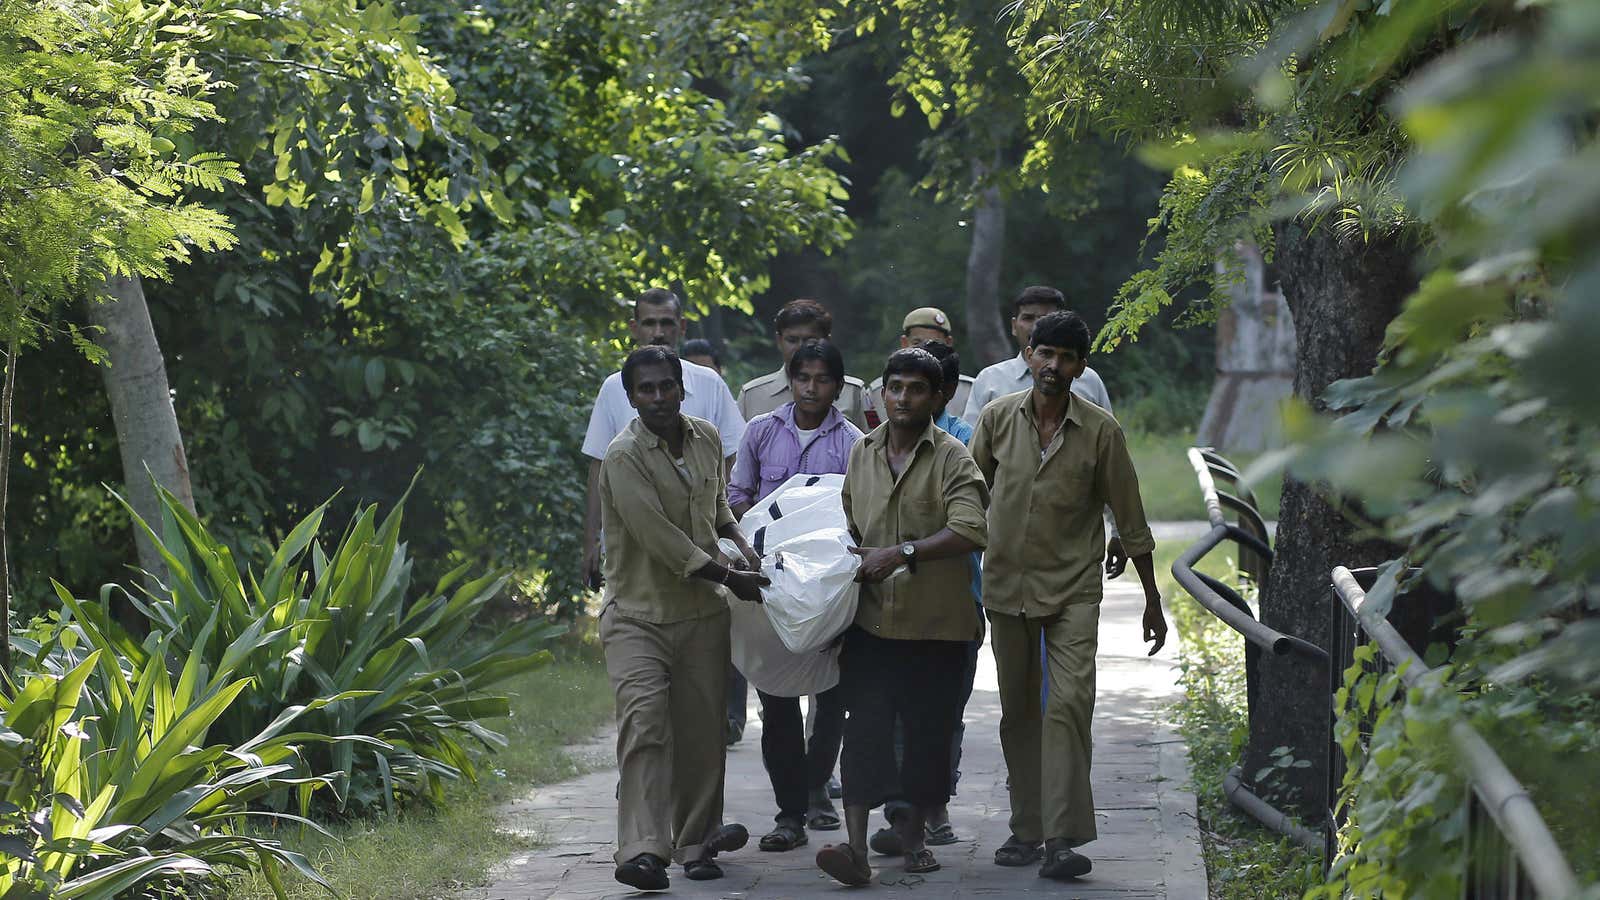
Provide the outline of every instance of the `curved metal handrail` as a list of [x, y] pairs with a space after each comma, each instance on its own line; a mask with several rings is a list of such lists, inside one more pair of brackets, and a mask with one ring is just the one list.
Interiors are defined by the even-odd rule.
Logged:
[[[1457, 720], [1450, 726], [1450, 738], [1466, 772], [1468, 782], [1520, 860], [1536, 891], [1543, 897], [1566, 897], [1578, 894], [1579, 881], [1528, 793], [1482, 736], [1464, 720]], [[1385, 617], [1366, 610], [1366, 594], [1348, 568], [1340, 566], [1333, 569], [1332, 578], [1336, 594], [1391, 665], [1396, 668], [1407, 687], [1430, 689], [1430, 668]]]
[[[1322, 648], [1301, 638], [1285, 634], [1262, 624], [1246, 611], [1238, 609], [1210, 587], [1193, 568], [1199, 560], [1224, 541], [1230, 539], [1270, 560], [1272, 550], [1261, 538], [1227, 521], [1223, 509], [1224, 502], [1215, 485], [1207, 455], [1215, 456], [1214, 452], [1201, 448], [1190, 448], [1187, 455], [1196, 473], [1207, 509], [1211, 530], [1182, 553], [1172, 565], [1171, 572], [1178, 583], [1206, 609], [1250, 642], [1277, 655], [1297, 653], [1320, 662], [1326, 662], [1329, 656]], [[1243, 501], [1230, 496], [1230, 508]]]
[[[1285, 634], [1259, 622], [1250, 607], [1235, 590], [1193, 568], [1207, 554], [1224, 541], [1232, 540], [1240, 547], [1242, 569], [1246, 554], [1256, 554], [1265, 566], [1272, 560], [1269, 534], [1254, 504], [1255, 500], [1235, 466], [1211, 448], [1189, 448], [1187, 455], [1198, 479], [1211, 529], [1179, 556], [1170, 569], [1178, 584], [1206, 609], [1247, 641], [1245, 657], [1247, 688], [1253, 708], [1257, 660], [1262, 649], [1277, 655], [1298, 654], [1325, 666], [1330, 658], [1323, 648], [1297, 637]], [[1222, 790], [1228, 801], [1269, 828], [1314, 851], [1322, 849], [1323, 839], [1254, 793], [1244, 779], [1237, 765], [1224, 774]], [[1219, 491], [1215, 483], [1218, 477], [1232, 481], [1241, 496]], [[1240, 525], [1228, 522], [1224, 509], [1238, 512]]]

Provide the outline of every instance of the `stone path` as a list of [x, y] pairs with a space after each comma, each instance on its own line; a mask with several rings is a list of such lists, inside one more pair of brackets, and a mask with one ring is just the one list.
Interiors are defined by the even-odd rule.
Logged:
[[[927, 876], [905, 876], [898, 859], [874, 857], [873, 897], [962, 898], [1038, 897], [1206, 900], [1206, 886], [1184, 745], [1168, 726], [1166, 708], [1176, 692], [1176, 649], [1171, 642], [1156, 659], [1146, 658], [1138, 635], [1142, 601], [1132, 572], [1109, 585], [1102, 612], [1095, 731], [1094, 777], [1100, 838], [1082, 849], [1094, 862], [1094, 872], [1078, 882], [1060, 883], [1038, 879], [1035, 868], [1009, 869], [992, 865], [992, 852], [1009, 835], [1005, 771], [998, 741], [999, 704], [992, 656], [986, 646], [969, 706], [960, 792], [950, 803], [952, 822], [963, 842], [934, 849], [944, 868]], [[506, 828], [533, 836], [543, 847], [512, 858], [492, 872], [490, 886], [465, 893], [462, 900], [531, 900], [641, 896], [612, 880], [616, 773], [609, 766], [579, 779], [539, 789], [504, 809]], [[744, 739], [729, 751], [726, 820], [745, 823], [754, 835], [747, 849], [718, 857], [728, 876], [714, 882], [691, 882], [674, 866], [671, 895], [744, 900], [840, 896], [846, 891], [814, 867], [815, 849], [843, 838], [843, 832], [810, 832], [811, 844], [788, 853], [761, 853], [753, 839], [767, 830], [773, 813], [770, 786], [760, 760], [759, 728], [752, 691], [752, 707]], [[584, 748], [597, 759], [612, 760], [612, 734]]]

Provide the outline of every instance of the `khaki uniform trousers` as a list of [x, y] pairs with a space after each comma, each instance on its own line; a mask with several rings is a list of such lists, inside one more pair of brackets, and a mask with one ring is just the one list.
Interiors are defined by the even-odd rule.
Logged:
[[[1095, 670], [1100, 602], [1067, 605], [1058, 615], [1037, 619], [988, 611], [1002, 707], [1000, 738], [1009, 776], [1012, 833], [1024, 841], [1063, 839], [1072, 847], [1087, 843], [1097, 836], [1090, 776], [1092, 748], [1091, 719], [1096, 695]], [[1049, 695], [1041, 714], [1041, 677], [1049, 677]], [[1046, 656], [1041, 661], [1041, 632]]]
[[711, 616], [669, 624], [654, 624], [624, 617], [612, 605], [602, 612], [598, 630], [615, 699], [618, 727], [617, 756], [621, 776], [618, 811], [618, 864], [647, 852], [680, 864], [703, 857], [705, 843], [723, 823], [727, 672], [729, 653], [729, 613], [725, 610]]

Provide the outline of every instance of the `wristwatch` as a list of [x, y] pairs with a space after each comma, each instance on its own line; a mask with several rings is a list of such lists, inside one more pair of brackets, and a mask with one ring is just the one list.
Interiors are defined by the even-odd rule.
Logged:
[[907, 565], [910, 572], [915, 573], [916, 567], [916, 548], [913, 542], [906, 542], [901, 545], [900, 552], [903, 559]]

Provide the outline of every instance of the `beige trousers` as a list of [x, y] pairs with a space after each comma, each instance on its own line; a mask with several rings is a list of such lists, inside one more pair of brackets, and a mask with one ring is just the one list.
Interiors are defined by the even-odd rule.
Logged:
[[704, 844], [721, 825], [724, 796], [727, 661], [729, 657], [729, 615], [725, 610], [712, 616], [672, 624], [654, 624], [619, 616], [614, 606], [603, 611], [598, 630], [615, 699], [618, 728], [617, 755], [621, 777], [618, 814], [618, 864], [645, 852], [679, 863], [703, 857]]
[[[1068, 605], [1058, 616], [1033, 619], [989, 612], [991, 644], [995, 657], [1002, 709], [1000, 736], [1009, 776], [1012, 833], [1024, 841], [1064, 839], [1071, 847], [1087, 843], [1097, 836], [1090, 776], [1092, 750], [1091, 721], [1095, 699], [1095, 661], [1100, 603]], [[1041, 714], [1041, 678], [1049, 677], [1048, 699]], [[1045, 652], [1041, 660], [1041, 633]]]

